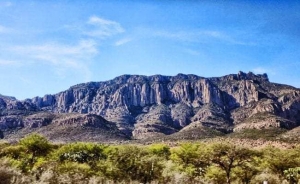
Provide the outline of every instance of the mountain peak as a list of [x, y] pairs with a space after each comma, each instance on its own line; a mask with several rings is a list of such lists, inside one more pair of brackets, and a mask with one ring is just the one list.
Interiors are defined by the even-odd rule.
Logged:
[[252, 72], [249, 71], [248, 73], [245, 73], [241, 71], [239, 71], [237, 75], [238, 79], [247, 80], [253, 80], [266, 81], [268, 82], [269, 81], [268, 76], [266, 73], [262, 74], [258, 74], [256, 75]]
[[[269, 82], [267, 74], [255, 74], [251, 72], [246, 73], [241, 71], [236, 74], [231, 74], [219, 77], [206, 78], [191, 74], [184, 74], [180, 73], [175, 76], [154, 75], [150, 76], [138, 75], [123, 75], [108, 81], [83, 83], [73, 86], [67, 90], [53, 95], [47, 95], [23, 101], [11, 100], [6, 100], [4, 96], [0, 96], [0, 130], [26, 127], [27, 125], [34, 126], [46, 126], [53, 121], [46, 118], [24, 118], [42, 111], [57, 114], [93, 114], [101, 116], [107, 120], [114, 123], [120, 132], [138, 139], [152, 136], [173, 134], [191, 129], [205, 127], [226, 133], [234, 131], [239, 131], [253, 127], [262, 129], [270, 127], [291, 129], [299, 124], [300, 118], [298, 113], [300, 105], [300, 90], [291, 86], [276, 84]], [[86, 124], [97, 119], [81, 117], [81, 123]], [[72, 118], [67, 122], [76, 124], [77, 118]]]

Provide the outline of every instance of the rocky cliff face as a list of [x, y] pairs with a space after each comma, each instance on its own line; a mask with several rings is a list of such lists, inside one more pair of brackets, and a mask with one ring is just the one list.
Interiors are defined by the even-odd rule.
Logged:
[[[188, 129], [183, 127], [207, 127], [227, 133], [233, 131], [249, 128], [281, 127], [290, 129], [300, 125], [300, 90], [290, 86], [277, 84], [269, 82], [267, 74], [257, 75], [250, 73], [239, 72], [238, 74], [233, 74], [221, 77], [205, 78], [194, 75], [179, 74], [175, 76], [168, 76], [156, 75], [152, 76], [126, 75], [120, 76], [112, 80], [104, 82], [92, 82], [73, 86], [67, 90], [53, 95], [47, 95], [26, 100], [21, 102], [11, 97], [0, 96], [0, 129], [20, 128], [29, 126], [33, 127], [46, 126], [54, 121], [45, 119], [45, 123], [39, 123], [34, 119], [23, 118], [40, 111], [45, 111], [55, 113], [68, 113], [93, 114], [101, 116], [110, 122], [115, 122], [119, 130], [128, 135], [139, 139], [151, 136], [170, 134]], [[268, 114], [267, 118], [257, 118], [250, 121], [249, 117], [257, 117], [257, 114]]]

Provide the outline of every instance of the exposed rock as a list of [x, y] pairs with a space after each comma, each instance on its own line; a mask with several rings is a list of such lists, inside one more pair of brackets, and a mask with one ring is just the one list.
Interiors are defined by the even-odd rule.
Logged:
[[43, 112], [45, 113], [39, 113], [27, 116], [23, 118], [23, 124], [25, 128], [36, 128], [49, 125], [56, 116], [57, 115], [55, 115], [51, 113]]
[[4, 130], [11, 129], [21, 128], [24, 127], [23, 120], [22, 122], [22, 117], [13, 115], [8, 115], [10, 116], [4, 116], [0, 117], [0, 130]]
[[176, 128], [182, 128], [188, 125], [191, 121], [191, 117], [195, 116], [194, 115], [193, 108], [192, 106], [185, 103], [177, 103], [179, 104], [171, 105], [171, 114], [173, 122], [173, 126]]
[[146, 108], [145, 111], [147, 113], [143, 113], [136, 117], [136, 121], [135, 128], [133, 132], [133, 136], [136, 138], [145, 138], [157, 135], [158, 134], [163, 134], [161, 133], [168, 135], [178, 131], [176, 129], [172, 127], [174, 125], [173, 122], [171, 115], [171, 111], [169, 107], [163, 104], [159, 104], [161, 105], [155, 105], [149, 108], [148, 111]]
[[235, 126], [236, 127], [232, 130], [235, 132], [240, 131], [244, 129], [261, 129], [280, 128], [291, 129], [295, 127], [296, 127], [296, 123], [283, 118], [279, 117], [267, 112], [263, 112], [265, 113], [257, 113], [247, 118], [241, 123]]
[[200, 123], [202, 127], [203, 126], [209, 127], [213, 129], [219, 130], [223, 132], [227, 132], [229, 131], [229, 127], [231, 124], [230, 116], [219, 106], [217, 104], [209, 103], [210, 104], [206, 104], [201, 108], [199, 110], [192, 118], [191, 121], [194, 123], [192, 123], [183, 129], [183, 130], [188, 128], [189, 127], [195, 127]]
[[[278, 127], [290, 129], [300, 125], [300, 90], [291, 86], [273, 83], [269, 82], [267, 74], [257, 75], [250, 73], [239, 72], [238, 74], [232, 74], [221, 77], [206, 78], [193, 75], [179, 74], [175, 76], [168, 76], [156, 75], [152, 76], [132, 75], [123, 75], [111, 80], [103, 82], [91, 82], [72, 86], [68, 90], [52, 95], [19, 101], [12, 97], [0, 95], [0, 130], [23, 128], [43, 128], [56, 125], [81, 128], [85, 127], [107, 129], [112, 129], [116, 128], [127, 135], [138, 139], [160, 135], [169, 135], [174, 133], [200, 129], [205, 130], [201, 127], [209, 128], [227, 133], [233, 131], [239, 131], [245, 129], [264, 129], [270, 127]], [[40, 111], [52, 114], [35, 115]], [[110, 122], [114, 122], [115, 126], [111, 126]], [[101, 120], [100, 115], [105, 119]]]
[[[32, 100], [34, 104], [42, 109], [62, 113], [72, 112], [98, 114], [110, 121], [116, 122], [120, 130], [130, 135], [134, 128], [133, 124], [139, 123], [135, 118], [139, 113], [139, 109], [161, 104], [175, 104], [169, 109], [173, 114], [173, 119], [170, 115], [168, 126], [172, 129], [182, 128], [190, 123], [194, 108], [199, 108], [202, 104], [211, 103], [215, 103], [221, 106], [225, 105], [223, 101], [223, 93], [207, 79], [192, 75], [186, 75], [180, 74], [174, 77], [157, 75], [148, 77], [144, 76], [136, 76], [124, 75], [107, 82], [91, 83], [77, 85], [72, 87], [68, 90], [52, 96], [47, 95], [42, 98], [37, 97]], [[177, 103], [182, 103], [189, 107], [180, 118], [176, 116], [178, 109]], [[168, 134], [167, 131], [162, 133]]]

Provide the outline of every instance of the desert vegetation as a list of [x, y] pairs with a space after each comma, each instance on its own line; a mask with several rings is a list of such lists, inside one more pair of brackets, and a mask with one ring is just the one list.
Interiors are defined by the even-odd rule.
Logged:
[[300, 179], [300, 147], [296, 146], [285, 149], [280, 149], [272, 146], [256, 149], [239, 146], [224, 142], [212, 142], [208, 143], [198, 142], [183, 142], [175, 146], [170, 146], [162, 143], [146, 145], [131, 145], [127, 144], [119, 145], [114, 145], [91, 143], [85, 143], [79, 142], [59, 145], [50, 143], [47, 139], [40, 135], [36, 134], [32, 134], [13, 144], [2, 142], [0, 146], [0, 183], [88, 183], [204, 183], [213, 183], [217, 184], [232, 183], [241, 183], [245, 184], [260, 183], [267, 180], [269, 184], [276, 183], [299, 183]]

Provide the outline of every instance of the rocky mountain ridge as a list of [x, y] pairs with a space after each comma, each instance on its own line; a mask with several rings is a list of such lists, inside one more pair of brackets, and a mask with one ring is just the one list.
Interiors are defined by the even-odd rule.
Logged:
[[[122, 138], [129, 137], [140, 139], [156, 136], [168, 135], [193, 129], [193, 127], [205, 127], [225, 133], [247, 129], [258, 129], [279, 128], [292, 129], [300, 125], [300, 90], [291, 86], [273, 83], [269, 81], [267, 74], [257, 74], [240, 72], [236, 74], [232, 74], [220, 77], [205, 78], [200, 76], [179, 74], [175, 76], [168, 76], [156, 75], [152, 76], [132, 75], [123, 75], [111, 80], [103, 82], [91, 82], [72, 86], [68, 90], [52, 95], [19, 101], [12, 97], [0, 96], [0, 130], [4, 131], [4, 138], [9, 129], [23, 129], [32, 125], [45, 128], [54, 123], [53, 119], [42, 123], [34, 123], [35, 120], [28, 120], [28, 116], [42, 112], [48, 112], [52, 114], [90, 114], [116, 125], [115, 129]], [[74, 122], [81, 122], [75, 118]], [[57, 126], [67, 125], [64, 123]]]

